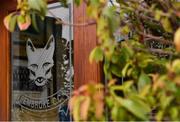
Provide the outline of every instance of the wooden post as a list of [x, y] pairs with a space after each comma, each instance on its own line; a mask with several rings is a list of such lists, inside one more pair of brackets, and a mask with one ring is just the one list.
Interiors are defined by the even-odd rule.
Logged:
[[7, 11], [2, 7], [0, 10], [0, 121], [8, 121], [10, 117], [10, 84], [10, 75], [11, 77], [10, 68], [10, 48], [9, 35], [7, 30], [6, 30], [4, 25], [3, 22], [4, 17], [7, 15], [8, 11]]
[[[96, 28], [96, 24], [91, 25], [79, 27], [79, 26], [74, 27], [74, 73], [75, 71], [74, 77], [74, 81], [75, 89], [84, 84], [91, 82], [100, 82], [102, 78], [102, 72], [100, 68], [100, 64], [94, 64], [96, 63], [90, 64], [89, 61], [89, 55], [91, 51], [97, 44]], [[87, 5], [83, 4], [82, 5], [78, 7], [75, 4], [74, 7], [74, 23], [83, 23], [87, 22], [88, 18], [86, 14], [86, 6]]]

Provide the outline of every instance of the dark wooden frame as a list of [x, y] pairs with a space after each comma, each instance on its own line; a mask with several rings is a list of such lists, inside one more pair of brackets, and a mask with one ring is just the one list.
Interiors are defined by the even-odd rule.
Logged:
[[[97, 44], [96, 29], [96, 25], [87, 25], [89, 26], [79, 27], [74, 27], [74, 72], [75, 70], [74, 81], [75, 89], [84, 84], [91, 82], [97, 82], [101, 81], [102, 77], [102, 73], [100, 64], [90, 64], [88, 58], [90, 52]], [[0, 9], [0, 121], [3, 121], [2, 120], [6, 121], [10, 120], [10, 109], [11, 101], [10, 97], [11, 87], [10, 81], [11, 77], [11, 71], [10, 67], [11, 63], [10, 52], [10, 42], [9, 33], [4, 26], [3, 21], [4, 17], [9, 13], [7, 12], [13, 11], [16, 7], [16, 0], [1, 0]], [[86, 21], [88, 19], [86, 15], [86, 6], [87, 5], [83, 4], [82, 5], [78, 7], [74, 6], [74, 14], [73, 12], [74, 18], [74, 23], [82, 23]], [[55, 0], [50, 0], [51, 3]]]

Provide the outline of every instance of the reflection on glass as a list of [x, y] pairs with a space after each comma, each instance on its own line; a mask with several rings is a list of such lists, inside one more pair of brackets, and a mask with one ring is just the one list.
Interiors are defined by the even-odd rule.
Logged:
[[[70, 97], [70, 93], [73, 86], [72, 80], [73, 74], [73, 70], [71, 58], [72, 54], [72, 48], [71, 44], [72, 36], [70, 27], [65, 27], [59, 24], [56, 24], [56, 20], [52, 17], [48, 15], [44, 21], [37, 17], [37, 23], [39, 29], [35, 30], [32, 26], [27, 31], [20, 32], [17, 28], [15, 32], [11, 33], [12, 53], [12, 97], [11, 120], [22, 121], [24, 120], [29, 121], [39, 121], [37, 120], [46, 121], [56, 121], [60, 120], [66, 121], [70, 120], [70, 117], [67, 103]], [[64, 21], [71, 21], [71, 11], [70, 7], [65, 9], [60, 6], [60, 5], [56, 3], [49, 5], [50, 10], [56, 14], [62, 19], [67, 19]], [[54, 11], [60, 11], [63, 13], [62, 18]]]

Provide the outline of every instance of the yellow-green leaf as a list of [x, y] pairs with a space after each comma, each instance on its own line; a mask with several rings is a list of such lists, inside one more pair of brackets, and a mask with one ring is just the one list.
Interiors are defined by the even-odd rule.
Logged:
[[140, 90], [141, 91], [145, 86], [150, 84], [151, 82], [151, 80], [148, 75], [143, 72], [141, 72], [138, 82], [138, 90]]
[[95, 60], [96, 62], [104, 60], [103, 59], [103, 50], [99, 47], [97, 47], [93, 49], [90, 54], [89, 59], [90, 63], [94, 62], [92, 61]]
[[172, 31], [173, 33], [173, 30], [171, 26], [171, 24], [168, 18], [166, 17], [164, 18], [162, 18], [161, 22], [163, 26], [166, 31], [171, 33]]

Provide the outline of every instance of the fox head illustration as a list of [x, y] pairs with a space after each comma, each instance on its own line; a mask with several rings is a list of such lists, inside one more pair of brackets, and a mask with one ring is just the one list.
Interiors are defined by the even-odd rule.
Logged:
[[54, 64], [53, 58], [55, 47], [55, 41], [53, 35], [51, 35], [45, 47], [43, 48], [35, 48], [31, 40], [29, 38], [26, 44], [26, 48], [28, 60], [28, 68], [30, 72], [29, 79], [30, 77], [30, 80], [34, 81], [37, 86], [44, 86], [52, 77], [52, 73], [51, 71]]

